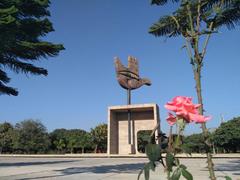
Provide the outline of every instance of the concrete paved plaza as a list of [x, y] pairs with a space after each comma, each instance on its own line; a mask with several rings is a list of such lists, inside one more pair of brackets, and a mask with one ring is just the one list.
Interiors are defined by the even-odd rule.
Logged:
[[[136, 180], [138, 175], [139, 171], [147, 160], [146, 158], [31, 158], [9, 157], [0, 157], [0, 179], [2, 180], [39, 179], [65, 179], [88, 180], [99, 180], [103, 179], [110, 180]], [[218, 179], [223, 179], [222, 177], [226, 175], [230, 175], [234, 180], [240, 179], [240, 158], [222, 158], [220, 159], [214, 159], [215, 166], [216, 172]], [[191, 159], [187, 158], [184, 158], [179, 160], [187, 166], [189, 170], [194, 176], [194, 180], [208, 180], [208, 172], [206, 168], [206, 159], [200, 158]], [[166, 179], [166, 175], [163, 171], [162, 167], [159, 166], [157, 172], [151, 172], [150, 179], [154, 180], [157, 179]], [[142, 175], [142, 179], [144, 179]]]

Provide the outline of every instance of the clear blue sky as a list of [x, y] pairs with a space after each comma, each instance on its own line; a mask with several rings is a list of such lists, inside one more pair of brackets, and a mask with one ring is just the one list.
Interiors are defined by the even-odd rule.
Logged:
[[[48, 77], [18, 75], [8, 72], [12, 79], [10, 86], [17, 87], [20, 92], [19, 97], [12, 97], [2, 94], [0, 104], [1, 108], [0, 121], [8, 121], [14, 124], [27, 118], [40, 119], [50, 132], [56, 128], [79, 128], [88, 130], [98, 124], [107, 122], [107, 106], [126, 104], [126, 94], [116, 81], [113, 59], [116, 55], [126, 64], [128, 55], [136, 56], [140, 63], [140, 74], [152, 80], [152, 86], [142, 88], [133, 92], [132, 103], [156, 103], [160, 106], [161, 125], [164, 132], [168, 131], [168, 126], [165, 120], [167, 112], [163, 107], [165, 103], [177, 95], [191, 96], [196, 100], [192, 70], [185, 51], [181, 49], [183, 42], [182, 38], [168, 39], [165, 43], [164, 38], [156, 38], [148, 33], [148, 29], [153, 22], [157, 21], [160, 16], [170, 12], [173, 6], [162, 7], [150, 6], [149, 0], [114, 1], [108, 0], [101, 1], [97, 0], [53, 0], [50, 9], [52, 15], [51, 20], [56, 31], [46, 36], [47, 40], [58, 43], [63, 43], [66, 49], [57, 57], [42, 61], [37, 64], [48, 69], [49, 73]], [[208, 122], [208, 127], [217, 127], [220, 122], [220, 114], [223, 114], [226, 120], [240, 115], [240, 78], [239, 74], [240, 60], [240, 45], [239, 26], [236, 30], [230, 31], [223, 29], [211, 39], [204, 65], [203, 76], [203, 92], [206, 114], [214, 116], [212, 120]], [[192, 125], [187, 128], [188, 133], [200, 131], [199, 125]]]

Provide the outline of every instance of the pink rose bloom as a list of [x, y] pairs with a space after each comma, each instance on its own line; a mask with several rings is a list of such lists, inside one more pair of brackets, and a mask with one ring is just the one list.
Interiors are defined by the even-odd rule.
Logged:
[[172, 101], [167, 103], [165, 106], [165, 108], [176, 113], [177, 116], [180, 117], [184, 118], [188, 123], [192, 122], [201, 123], [205, 122], [211, 118], [208, 116], [204, 116], [199, 114], [198, 109], [201, 105], [199, 104], [193, 104], [192, 102], [192, 98], [190, 97], [180, 96], [176, 96]]
[[211, 116], [205, 116], [198, 114], [189, 114], [189, 118], [191, 119], [196, 123], [203, 123], [211, 119]]
[[166, 119], [169, 125], [172, 126], [176, 123], [177, 119], [176, 118], [173, 114], [169, 113], [168, 114], [168, 115], [167, 119]]

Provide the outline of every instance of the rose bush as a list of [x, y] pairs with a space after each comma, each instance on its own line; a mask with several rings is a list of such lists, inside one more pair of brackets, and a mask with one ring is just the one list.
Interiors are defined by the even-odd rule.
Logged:
[[[201, 107], [201, 104], [194, 104], [191, 97], [181, 96], [176, 96], [169, 102], [165, 103], [165, 108], [172, 112], [168, 112], [168, 116], [166, 119], [170, 127], [170, 133], [168, 139], [168, 146], [166, 152], [165, 163], [163, 157], [162, 159], [162, 154], [161, 145], [153, 144], [149, 141], [149, 143], [146, 147], [146, 153], [149, 160], [149, 163], [146, 164], [139, 174], [138, 178], [139, 180], [141, 175], [144, 171], [145, 180], [149, 180], [149, 171], [152, 170], [154, 171], [157, 164], [158, 163], [162, 164], [164, 168], [167, 173], [167, 180], [178, 180], [182, 177], [188, 180], [193, 180], [193, 176], [188, 170], [186, 166], [180, 163], [180, 160], [175, 155], [180, 152], [184, 152], [181, 139], [186, 124], [193, 122], [198, 123], [203, 123], [207, 121], [212, 118], [209, 116], [204, 116], [199, 113], [199, 107]], [[177, 137], [173, 139], [172, 129], [175, 124], [177, 129]], [[154, 131], [151, 133], [154, 134]]]

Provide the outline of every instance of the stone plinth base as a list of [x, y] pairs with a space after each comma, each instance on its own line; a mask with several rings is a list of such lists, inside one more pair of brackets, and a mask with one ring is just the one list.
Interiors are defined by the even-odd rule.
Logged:
[[[137, 147], [137, 135], [138, 131], [145, 130], [153, 130], [160, 120], [159, 117], [159, 112], [157, 104], [137, 104], [135, 105], [112, 106], [108, 108], [108, 154], [138, 154]], [[130, 125], [130, 132], [127, 125], [129, 125], [128, 120], [128, 114], [129, 110], [131, 112]], [[157, 128], [155, 135], [157, 136], [161, 128]], [[130, 135], [130, 141], [128, 140]]]

